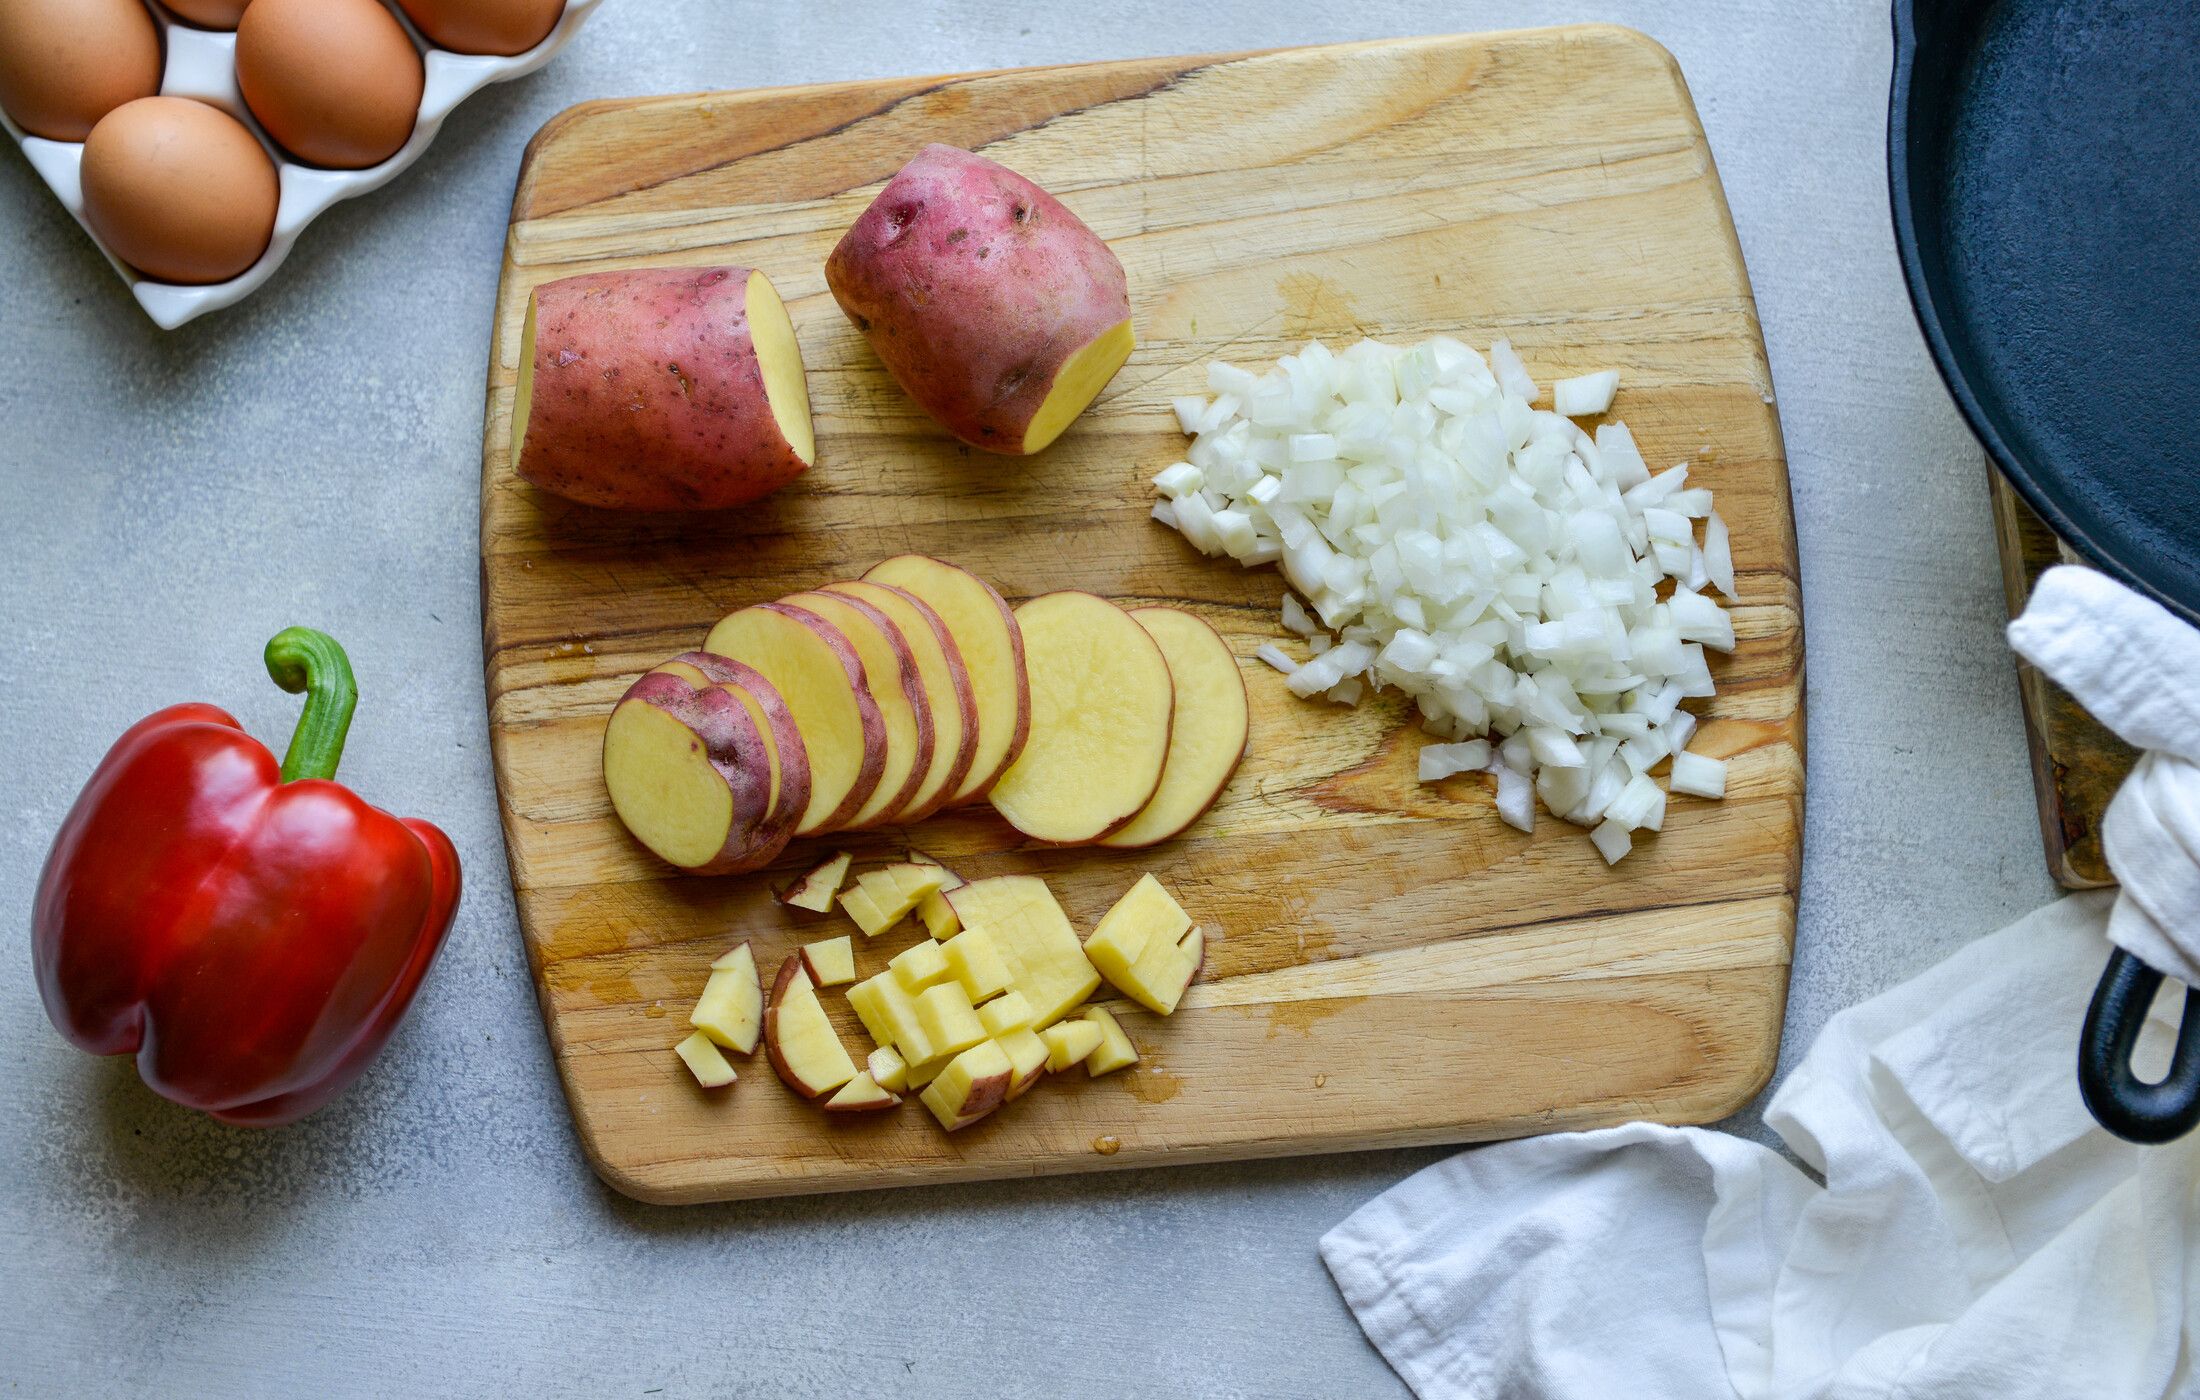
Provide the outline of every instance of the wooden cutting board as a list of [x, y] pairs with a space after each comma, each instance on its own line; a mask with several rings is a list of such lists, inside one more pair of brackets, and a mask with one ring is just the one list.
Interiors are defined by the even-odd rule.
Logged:
[[[1710, 154], [1677, 67], [1635, 32], [1584, 28], [589, 104], [551, 121], [530, 147], [518, 185], [490, 356], [481, 530], [487, 697], [511, 872], [539, 999], [587, 1158], [620, 1191], [673, 1202], [1493, 1138], [1636, 1119], [1700, 1123], [1741, 1107], [1768, 1078], [1779, 1042], [1795, 910], [1803, 801], [1801, 608], [1783, 449], [1751, 291]], [[1242, 661], [1252, 699], [1251, 755], [1209, 817], [1151, 853], [1034, 851], [983, 809], [847, 843], [866, 859], [917, 843], [967, 875], [1042, 873], [1083, 930], [1144, 870], [1154, 869], [1213, 936], [1207, 974], [1172, 1020], [1125, 1012], [1144, 1063], [1108, 1079], [1059, 1076], [978, 1126], [948, 1138], [917, 1104], [867, 1122], [829, 1122], [753, 1061], [730, 1092], [700, 1093], [670, 1051], [715, 954], [748, 937], [767, 968], [798, 943], [849, 929], [838, 917], [797, 923], [766, 887], [833, 848], [801, 842], [769, 877], [677, 878], [633, 843], [609, 813], [597, 756], [606, 713], [634, 675], [695, 644], [725, 611], [835, 579], [908, 549], [948, 556], [992, 579], [1013, 600], [1062, 587], [1189, 607], [1218, 627]], [[1532, 839], [1499, 823], [1482, 776], [1416, 783], [1417, 731], [1393, 695], [1351, 709], [1296, 701], [1252, 653], [1279, 638], [1280, 576], [1203, 558], [1148, 518], [1151, 474], [1183, 454], [1169, 399], [1202, 389], [1210, 358], [1260, 365], [1312, 338], [1413, 340], [1438, 332], [1516, 344], [1539, 379], [1609, 366], [1624, 373], [1618, 409], [1657, 466], [1688, 459], [1734, 529], [1740, 637], [1697, 747], [1732, 761], [1726, 802], [1674, 799], [1663, 833], [1608, 870], [1580, 831], [1544, 816]], [[606, 267], [715, 261], [765, 268], [788, 300], [800, 332], [822, 451], [816, 470], [756, 507], [708, 517], [626, 516], [573, 507], [524, 487], [508, 469], [508, 423], [525, 295], [536, 282]], [[1054, 448], [1028, 461], [978, 455], [948, 440], [901, 395], [825, 292], [823, 258], [888, 176], [927, 140], [981, 148], [1056, 192], [1115, 247], [1129, 271], [1140, 348], [1094, 408]], [[860, 951], [865, 973], [918, 936], [904, 929]]]

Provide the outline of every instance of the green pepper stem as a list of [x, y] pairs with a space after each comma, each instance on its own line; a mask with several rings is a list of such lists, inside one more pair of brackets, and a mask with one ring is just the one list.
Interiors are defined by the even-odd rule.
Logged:
[[283, 783], [308, 778], [331, 779], [336, 774], [358, 697], [356, 683], [345, 652], [333, 638], [318, 630], [295, 626], [284, 629], [269, 641], [263, 654], [269, 675], [286, 693], [305, 693], [307, 697], [279, 773]]

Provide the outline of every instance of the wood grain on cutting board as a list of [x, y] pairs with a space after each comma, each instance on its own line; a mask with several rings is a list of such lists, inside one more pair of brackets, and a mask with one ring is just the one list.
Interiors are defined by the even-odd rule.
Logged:
[[[589, 1160], [623, 1192], [673, 1202], [1502, 1137], [1630, 1120], [1710, 1121], [1744, 1104], [1771, 1072], [1779, 1040], [1794, 922], [1803, 802], [1801, 609], [1784, 456], [1753, 300], [1711, 157], [1678, 70], [1656, 44], [1621, 28], [1582, 28], [591, 104], [556, 118], [531, 146], [516, 194], [489, 368], [481, 522], [487, 690], [504, 825], [524, 936], [556, 1058]], [[850, 925], [780, 910], [767, 888], [841, 843], [800, 843], [766, 876], [676, 876], [625, 836], [603, 795], [598, 750], [608, 709], [635, 675], [698, 642], [725, 611], [829, 581], [910, 549], [949, 557], [990, 578], [1012, 601], [1061, 587], [1188, 608], [1217, 626], [1244, 666], [1252, 703], [1251, 753], [1213, 811], [1182, 838], [1146, 852], [1033, 850], [983, 807], [844, 843], [865, 858], [919, 844], [966, 875], [1044, 874], [1082, 931], [1145, 869], [1167, 882], [1211, 936], [1207, 974], [1169, 1021], [1119, 1007], [1145, 1061], [1111, 1078], [1059, 1075], [979, 1125], [949, 1138], [916, 1103], [863, 1122], [833, 1122], [777, 1084], [760, 1055], [729, 1092], [699, 1092], [671, 1053], [712, 957], [747, 937], [767, 970], [789, 949]], [[1739, 636], [1696, 748], [1732, 760], [1726, 802], [1674, 798], [1664, 831], [1609, 870], [1579, 830], [1543, 815], [1532, 838], [1499, 823], [1482, 776], [1416, 783], [1417, 730], [1394, 694], [1349, 709], [1294, 700], [1252, 653], [1278, 639], [1279, 575], [1204, 558], [1149, 519], [1151, 474], [1183, 454], [1169, 399], [1202, 390], [1210, 358], [1258, 366], [1310, 339], [1416, 338], [1512, 339], [1539, 379], [1612, 366], [1624, 376], [1617, 408], [1657, 468], [1686, 459], [1733, 527]], [[714, 516], [626, 516], [567, 505], [517, 481], [506, 452], [517, 343], [531, 286], [603, 267], [709, 262], [762, 267], [789, 301], [807, 366], [822, 455], [806, 478], [755, 506]], [[927, 140], [981, 149], [1051, 189], [1113, 245], [1129, 271], [1139, 350], [1061, 442], [1031, 460], [980, 455], [949, 440], [897, 390], [824, 289], [823, 258], [888, 176]], [[865, 974], [921, 934], [906, 928], [858, 951]], [[852, 1046], [865, 1045], [838, 995], [827, 995]]]

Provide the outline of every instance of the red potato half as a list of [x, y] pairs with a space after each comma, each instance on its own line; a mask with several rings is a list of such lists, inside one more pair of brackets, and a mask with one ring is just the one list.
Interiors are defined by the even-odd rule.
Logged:
[[967, 778], [976, 753], [978, 733], [975, 701], [969, 675], [951, 631], [936, 611], [908, 591], [882, 583], [856, 579], [827, 585], [823, 592], [842, 594], [869, 604], [895, 622], [910, 647], [931, 712], [934, 734], [933, 758], [901, 819], [905, 823], [920, 820], [938, 810]]
[[934, 716], [911, 647], [899, 627], [877, 608], [862, 600], [823, 591], [810, 591], [783, 598], [777, 606], [821, 618], [848, 638], [861, 661], [867, 685], [883, 721], [885, 745], [878, 784], [870, 797], [844, 825], [851, 830], [872, 827], [898, 820], [906, 813], [929, 771], [935, 745]]
[[709, 653], [743, 662], [764, 676], [787, 704], [808, 760], [811, 782], [810, 799], [793, 832], [799, 837], [839, 828], [862, 807], [878, 786], [885, 755], [885, 722], [870, 691], [856, 648], [837, 628], [812, 613], [765, 603], [730, 614], [714, 627], [703, 647]]
[[1018, 832], [1058, 846], [1090, 843], [1130, 823], [1156, 795], [1168, 753], [1175, 705], [1174, 683], [1162, 650], [1147, 631], [1115, 604], [1088, 593], [1065, 590], [1031, 599], [1015, 612], [1024, 636], [1032, 697], [1031, 734], [1022, 754], [991, 790], [990, 803]]
[[932, 608], [948, 628], [968, 674], [977, 715], [977, 740], [970, 769], [960, 786], [944, 800], [949, 806], [981, 799], [1022, 752], [1030, 731], [1031, 695], [1022, 631], [1006, 601], [988, 583], [957, 565], [928, 556], [909, 554], [886, 559], [865, 573], [864, 580], [903, 589]]
[[518, 476], [541, 489], [588, 506], [633, 510], [682, 511], [722, 509], [752, 501], [794, 480], [816, 459], [806, 385], [791, 319], [765, 275], [737, 266], [626, 269], [581, 275], [543, 284], [530, 297], [520, 348], [510, 456]]
[[1130, 615], [1155, 639], [1169, 665], [1175, 692], [1175, 707], [1169, 747], [1160, 785], [1152, 799], [1129, 824], [1100, 840], [1102, 845], [1125, 848], [1150, 846], [1181, 833], [1211, 807], [1248, 750], [1248, 705], [1243, 679], [1234, 656], [1212, 627], [1194, 615], [1173, 608], [1151, 607], [1131, 610]]
[[841, 1043], [797, 954], [791, 954], [781, 965], [768, 998], [763, 1016], [763, 1040], [769, 1061], [783, 1082], [803, 1097], [815, 1100], [833, 1092], [856, 1077], [859, 1071]]
[[654, 672], [637, 679], [614, 708], [606, 727], [603, 750], [604, 779], [615, 813], [637, 840], [668, 863], [693, 874], [722, 874], [755, 869], [775, 858], [793, 832], [790, 822], [774, 821], [771, 760], [766, 740], [743, 703], [720, 686], [697, 688], [679, 674]]
[[826, 264], [826, 279], [835, 298], [906, 393], [957, 438], [987, 451], [1024, 456], [1047, 447], [1111, 380], [1135, 345], [1122, 263], [1099, 237], [1060, 202], [1019, 173], [967, 151], [935, 143], [925, 147], [894, 176], [836, 246]]

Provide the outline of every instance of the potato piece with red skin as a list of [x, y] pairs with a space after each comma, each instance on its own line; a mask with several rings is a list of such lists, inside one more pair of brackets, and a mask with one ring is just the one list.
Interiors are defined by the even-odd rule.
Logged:
[[745, 663], [701, 651], [688, 651], [652, 670], [684, 675], [692, 684], [711, 683], [729, 691], [747, 707], [771, 748], [774, 784], [774, 821], [798, 822], [809, 802], [811, 784], [810, 767], [800, 731], [784, 699], [766, 678]]
[[810, 613], [767, 603], [738, 610], [720, 621], [705, 640], [705, 651], [752, 665], [779, 692], [793, 718], [808, 761], [811, 780], [810, 800], [794, 834], [804, 836], [839, 829], [876, 789], [885, 759], [884, 724], [853, 643], [835, 627]]
[[827, 258], [826, 276], [831, 292], [906, 393], [955, 436], [977, 448], [1026, 456], [1045, 448], [1111, 379], [1132, 348], [1127, 281], [1120, 261], [1098, 236], [1061, 203], [1027, 178], [986, 158], [949, 146], [928, 144], [891, 179]]
[[870, 604], [898, 625], [909, 647], [930, 706], [935, 744], [930, 766], [899, 820], [906, 823], [926, 818], [945, 804], [967, 778], [977, 750], [978, 728], [975, 698], [968, 670], [949, 627], [932, 607], [905, 589], [868, 580], [849, 580], [826, 585], [822, 591], [843, 594]]
[[654, 672], [637, 679], [614, 708], [605, 730], [602, 761], [606, 788], [619, 819], [641, 844], [675, 867], [694, 874], [723, 874], [755, 869], [775, 859], [793, 833], [793, 823], [774, 805], [769, 749], [748, 708], [722, 687], [695, 688], [680, 674]]
[[949, 806], [982, 799], [1022, 751], [1029, 736], [1031, 700], [1022, 634], [1012, 609], [992, 586], [960, 566], [928, 556], [907, 553], [879, 562], [864, 574], [863, 579], [903, 589], [933, 609], [948, 627], [969, 677], [979, 736], [971, 767], [960, 786], [952, 789], [942, 801]]
[[778, 489], [805, 472], [816, 456], [806, 388], [791, 322], [768, 278], [745, 267], [719, 266], [627, 269], [585, 274], [542, 284], [529, 299], [513, 410], [511, 459], [517, 475], [538, 488], [584, 505], [621, 510], [683, 511], [715, 510], [747, 503]]
[[867, 601], [843, 594], [813, 589], [783, 598], [774, 606], [821, 618], [847, 638], [858, 654], [870, 693], [884, 725], [885, 748], [879, 781], [869, 800], [846, 821], [846, 829], [865, 829], [901, 819], [923, 787], [937, 743], [930, 701], [906, 636], [892, 619]]

